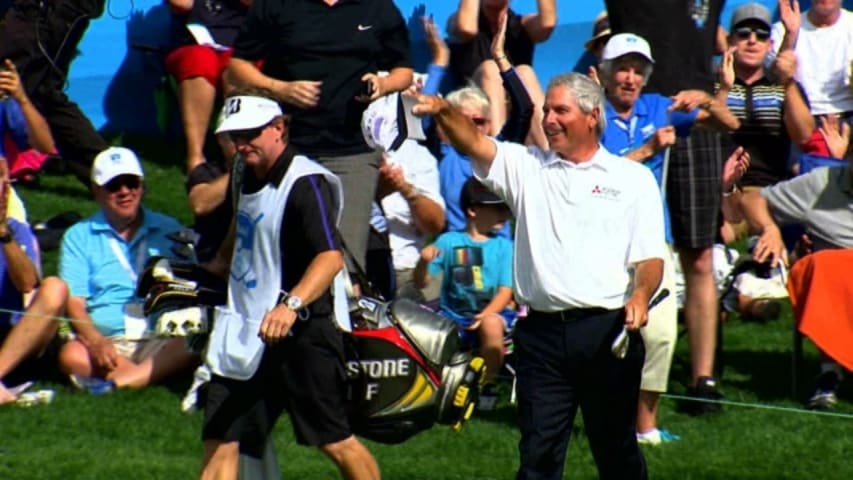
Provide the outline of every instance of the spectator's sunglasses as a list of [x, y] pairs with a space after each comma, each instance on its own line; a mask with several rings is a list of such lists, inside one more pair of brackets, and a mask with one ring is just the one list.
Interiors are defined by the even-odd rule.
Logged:
[[751, 27], [745, 26], [743, 27], [739, 27], [734, 30], [734, 34], [738, 39], [743, 40], [748, 40], [751, 34], [755, 33], [757, 40], [763, 42], [767, 41], [770, 37], [770, 32], [766, 29], [758, 27]]
[[133, 175], [121, 175], [112, 179], [103, 186], [108, 192], [113, 193], [117, 192], [124, 186], [131, 190], [135, 190], [141, 187], [141, 181], [140, 177]]
[[471, 121], [477, 126], [483, 126], [490, 122], [490, 119], [483, 117], [471, 117]]

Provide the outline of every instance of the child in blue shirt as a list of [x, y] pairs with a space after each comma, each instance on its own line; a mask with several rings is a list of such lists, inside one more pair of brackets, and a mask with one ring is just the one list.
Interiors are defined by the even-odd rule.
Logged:
[[439, 236], [433, 245], [424, 248], [414, 274], [415, 285], [424, 288], [430, 279], [441, 273], [440, 314], [457, 322], [463, 342], [470, 346], [477, 346], [486, 363], [486, 383], [481, 394], [480, 405], [483, 409], [493, 408], [496, 398], [493, 380], [503, 363], [505, 333], [511, 329], [517, 313], [509, 307], [512, 301], [512, 241], [498, 235], [511, 214], [503, 201], [472, 177], [463, 186], [460, 201], [467, 218], [466, 231], [447, 232]]

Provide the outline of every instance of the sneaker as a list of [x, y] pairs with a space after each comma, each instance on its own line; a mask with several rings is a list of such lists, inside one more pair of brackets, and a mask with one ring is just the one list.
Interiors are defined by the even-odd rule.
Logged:
[[680, 440], [680, 436], [665, 430], [655, 428], [654, 430], [643, 433], [637, 433], [637, 440], [638, 444], [643, 445], [657, 446], [663, 443], [671, 443]]
[[77, 388], [93, 395], [104, 395], [113, 392], [116, 388], [115, 384], [111, 381], [95, 377], [86, 377], [75, 375], [70, 375], [69, 377], [72, 384]]
[[807, 402], [807, 408], [811, 410], [831, 410], [837, 403], [836, 390], [841, 380], [838, 374], [834, 371], [829, 370], [822, 373], [818, 376], [816, 390]]
[[723, 394], [719, 391], [716, 379], [706, 376], [699, 378], [694, 386], [688, 389], [687, 395], [698, 400], [688, 402], [686, 408], [689, 414], [696, 415], [720, 412], [722, 409], [722, 405], [715, 402], [723, 399]]
[[477, 406], [478, 410], [483, 411], [495, 411], [497, 404], [498, 393], [497, 386], [493, 383], [486, 383], [481, 390]]
[[206, 365], [200, 365], [195, 371], [193, 377], [193, 382], [181, 402], [181, 411], [185, 414], [191, 414], [198, 410], [201, 404], [201, 392], [207, 384], [209, 382], [211, 373], [209, 369]]

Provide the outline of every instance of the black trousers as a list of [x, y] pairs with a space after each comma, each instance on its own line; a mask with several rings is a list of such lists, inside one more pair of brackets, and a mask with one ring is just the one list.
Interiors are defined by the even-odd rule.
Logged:
[[562, 479], [566, 453], [578, 407], [582, 410], [586, 433], [601, 479], [631, 480], [648, 478], [645, 463], [636, 441], [635, 426], [642, 366], [645, 353], [642, 339], [638, 333], [630, 334], [629, 350], [625, 358], [620, 360], [613, 355], [610, 348], [624, 321], [624, 310], [577, 310], [563, 316], [532, 311], [528, 317], [516, 325], [514, 343], [517, 360], [517, 383], [519, 420], [521, 433], [518, 480]]
[[76, 54], [78, 45], [91, 20], [103, 14], [105, 0], [54, 0], [42, 2], [35, 0], [14, 0], [0, 25], [0, 59], [9, 58], [16, 64], [25, 89], [33, 103], [47, 121], [61, 154], [75, 175], [88, 181], [88, 171], [96, 154], [107, 148], [107, 144], [76, 104], [69, 99], [63, 90], [70, 64]]

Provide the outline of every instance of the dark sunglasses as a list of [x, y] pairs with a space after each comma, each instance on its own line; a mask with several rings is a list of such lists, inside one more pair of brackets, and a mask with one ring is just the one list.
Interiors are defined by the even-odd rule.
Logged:
[[231, 131], [229, 135], [232, 141], [242, 140], [243, 141], [248, 142], [258, 137], [267, 126], [266, 125], [252, 129]]
[[741, 40], [745, 40], [749, 39], [751, 34], [755, 33], [757, 41], [767, 41], [770, 37], [770, 31], [762, 28], [754, 27], [740, 27], [734, 30], [734, 34], [737, 38]]
[[474, 124], [478, 126], [482, 126], [487, 124], [490, 120], [488, 118], [480, 117], [473, 117], [471, 119]]
[[135, 190], [141, 187], [141, 181], [140, 177], [133, 175], [121, 175], [109, 181], [103, 186], [108, 192], [113, 193], [117, 192], [124, 186], [131, 190]]

